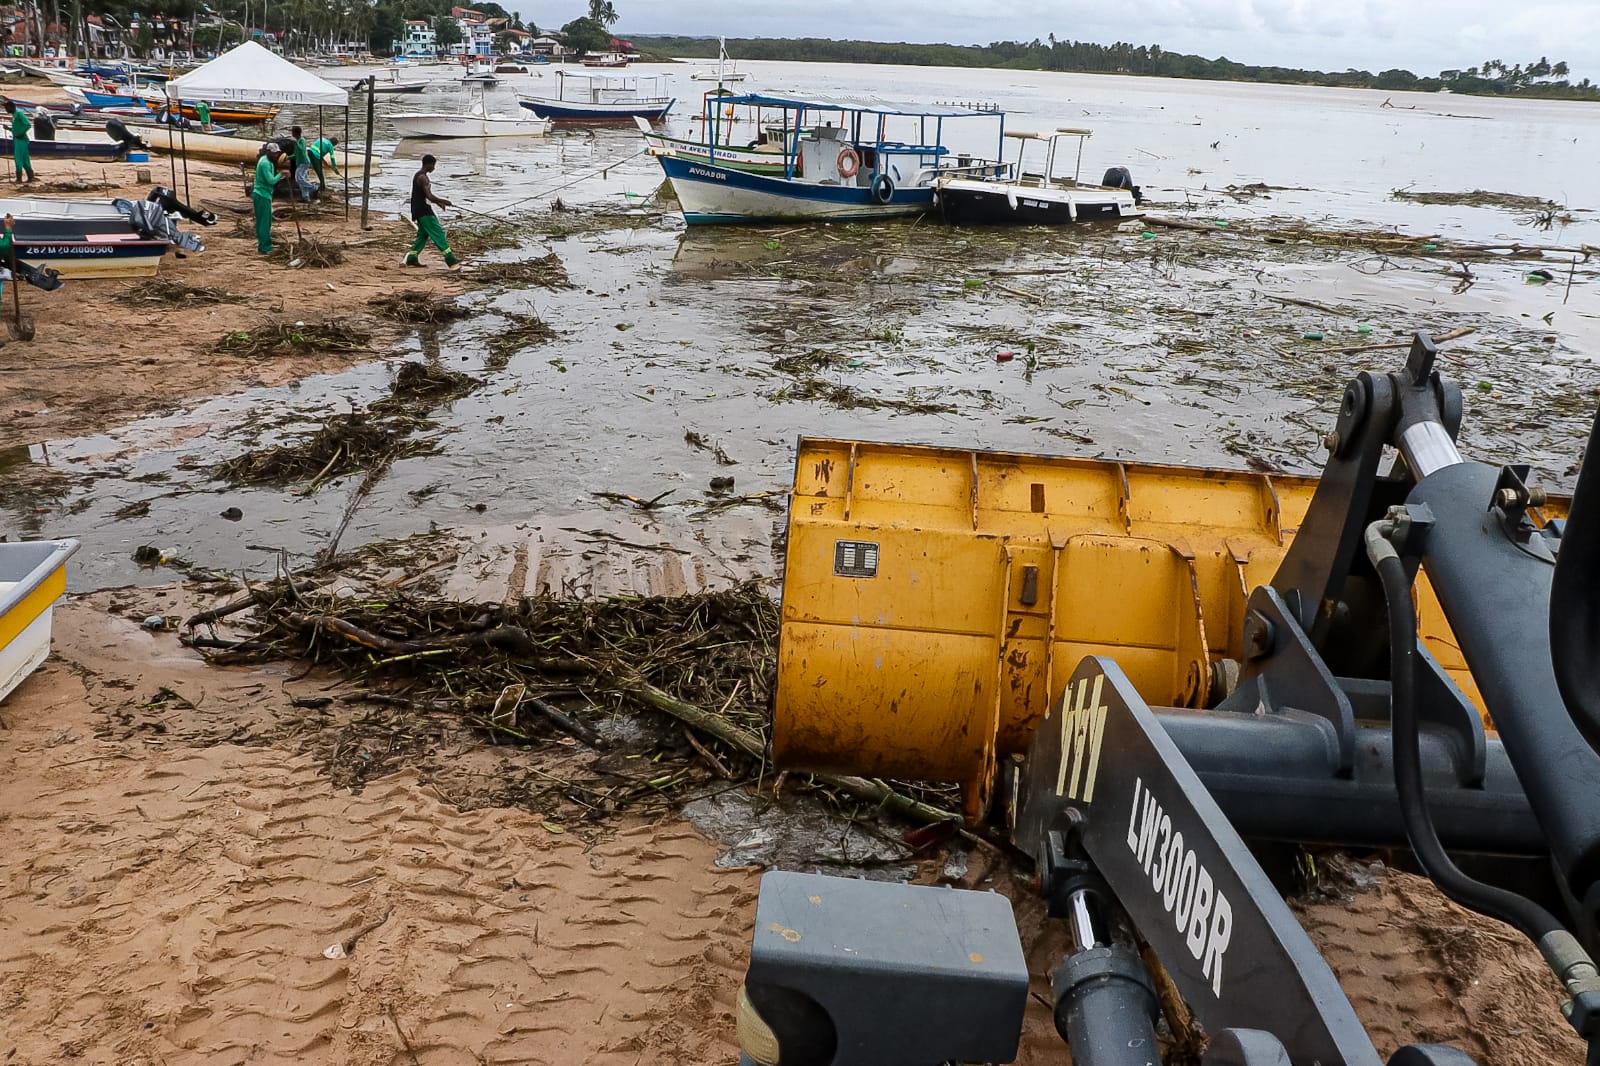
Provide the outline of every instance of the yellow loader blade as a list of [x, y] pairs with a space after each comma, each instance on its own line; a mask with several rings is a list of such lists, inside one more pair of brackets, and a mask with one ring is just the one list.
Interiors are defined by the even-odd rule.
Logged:
[[[1315, 478], [919, 446], [802, 438], [799, 447], [788, 534], [773, 742], [779, 766], [965, 784], [968, 816], [984, 809], [997, 758], [1025, 751], [1034, 728], [1085, 655], [1114, 657], [1149, 705], [1198, 708], [1209, 705], [1221, 660], [1242, 660], [1242, 620], [1249, 591], [1270, 582], [1316, 488]], [[1419, 574], [1419, 631], [1434, 655], [1473, 701], [1482, 703], [1432, 591]]]

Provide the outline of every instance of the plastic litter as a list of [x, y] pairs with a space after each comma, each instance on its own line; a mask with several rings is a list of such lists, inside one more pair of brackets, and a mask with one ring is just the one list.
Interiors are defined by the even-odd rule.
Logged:
[[1320, 341], [1324, 339], [1324, 333], [1320, 331], [1309, 331], [1304, 333], [1302, 339], [1310, 341]]
[[996, 361], [1002, 363], [1011, 361], [1015, 357], [1014, 352], [1007, 350], [1000, 350], [995, 353]]

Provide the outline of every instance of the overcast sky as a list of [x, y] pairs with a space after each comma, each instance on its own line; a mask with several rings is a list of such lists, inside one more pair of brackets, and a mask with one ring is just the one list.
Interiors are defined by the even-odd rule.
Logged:
[[[987, 43], [993, 40], [1059, 37], [1105, 43], [1121, 40], [1249, 63], [1331, 70], [1406, 68], [1422, 74], [1477, 65], [1490, 58], [1526, 64], [1544, 56], [1569, 62], [1575, 76], [1600, 80], [1600, 0], [1186, 0], [953, 0], [939, 5], [922, 0], [697, 0], [612, 0], [621, 16], [618, 32], [777, 37], [806, 36], [916, 42]], [[519, 12], [539, 25], [557, 27], [585, 12], [574, 0], [525, 2]]]

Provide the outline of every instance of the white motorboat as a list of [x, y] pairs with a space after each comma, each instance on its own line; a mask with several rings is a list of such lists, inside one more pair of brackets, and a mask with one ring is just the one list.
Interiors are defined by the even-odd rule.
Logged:
[[466, 114], [430, 112], [411, 112], [394, 114], [389, 118], [402, 138], [449, 138], [454, 139], [539, 136], [545, 133], [548, 123], [545, 119], [523, 114], [488, 114], [481, 92], [475, 96]]
[[723, 84], [742, 83], [748, 79], [748, 73], [736, 70], [736, 65], [728, 59], [725, 38], [719, 38], [719, 53], [717, 67], [696, 71], [690, 74], [690, 80]]
[[[958, 174], [944, 176], [938, 181], [937, 202], [946, 221], [955, 225], [1052, 225], [1120, 221], [1144, 217], [1140, 207], [1142, 195], [1126, 166], [1107, 169], [1100, 185], [1085, 183], [1080, 177], [1083, 142], [1092, 134], [1089, 129], [1064, 127], [1045, 133], [1006, 131], [1005, 137], [1019, 142], [1018, 157], [1014, 170], [1004, 178]], [[1044, 146], [1042, 170], [1029, 169], [1026, 148], [1033, 142]], [[1058, 173], [1058, 162], [1064, 162], [1073, 146], [1077, 149], [1070, 177]]]
[[110, 199], [96, 199], [18, 195], [0, 198], [0, 216], [8, 214], [19, 220], [61, 221], [70, 220], [118, 221], [126, 218], [112, 203]]

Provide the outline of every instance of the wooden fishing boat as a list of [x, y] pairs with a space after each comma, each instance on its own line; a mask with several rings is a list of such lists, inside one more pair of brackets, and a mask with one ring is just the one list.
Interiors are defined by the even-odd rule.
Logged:
[[[862, 220], [919, 215], [933, 207], [936, 183], [945, 176], [996, 177], [1008, 172], [1005, 163], [952, 154], [943, 143], [943, 123], [956, 118], [997, 119], [1003, 133], [1004, 114], [996, 109], [930, 105], [903, 105], [874, 101], [762, 94], [718, 97], [721, 104], [783, 111], [785, 128], [804, 131], [783, 152], [784, 171], [777, 174], [748, 172], [714, 158], [717, 149], [708, 147], [706, 160], [657, 152], [656, 157], [674, 188], [687, 224], [806, 220]], [[891, 119], [897, 129], [917, 137], [911, 142], [889, 137]], [[933, 137], [925, 137], [931, 119]]]
[[[262, 142], [253, 137], [228, 136], [171, 130], [170, 146], [167, 130], [158, 129], [151, 131], [140, 131], [151, 150], [163, 154], [177, 154], [186, 151], [190, 158], [222, 163], [255, 164]], [[337, 155], [339, 169], [358, 176], [364, 173], [363, 157], [340, 151]], [[379, 162], [375, 157], [370, 170], [375, 174], [379, 172]], [[329, 181], [338, 181], [337, 177], [329, 173]]]
[[9, 214], [20, 223], [25, 220], [61, 220], [90, 221], [125, 220], [125, 216], [113, 205], [110, 199], [75, 198], [47, 196], [18, 195], [0, 198], [0, 215]]
[[142, 239], [128, 225], [122, 233], [89, 233], [79, 239], [53, 239], [47, 236], [35, 239], [19, 233], [15, 241], [16, 254], [20, 260], [37, 268], [56, 272], [62, 279], [73, 280], [143, 277], [156, 275], [162, 257], [171, 246], [167, 241]]
[[623, 122], [639, 118], [654, 120], [665, 117], [675, 100], [666, 95], [666, 82], [662, 75], [620, 75], [580, 71], [556, 70], [558, 93], [555, 99], [518, 94], [519, 104], [539, 117], [558, 121]]
[[77, 540], [0, 543], [0, 701], [4, 699], [47, 658], [50, 648], [53, 607], [66, 592], [65, 562], [79, 548]]
[[786, 172], [787, 162], [781, 139], [770, 142], [762, 142], [753, 147], [740, 147], [729, 145], [709, 145], [704, 142], [670, 137], [656, 132], [646, 119], [636, 118], [636, 122], [651, 154], [656, 156], [669, 155], [700, 162], [713, 162], [746, 172], [781, 176]]
[[[103, 133], [97, 137], [92, 134], [64, 137], [59, 135], [53, 139], [30, 139], [29, 150], [32, 158], [65, 158], [111, 160], [120, 159], [128, 149], [128, 145], [111, 139]], [[2, 136], [0, 140], [0, 153], [9, 158], [13, 154], [14, 142], [10, 136]]]
[[[280, 108], [263, 105], [223, 104], [223, 105], [207, 103], [212, 122], [228, 124], [258, 124], [272, 121], [279, 112]], [[181, 106], [173, 109], [188, 119], [199, 119], [198, 111], [194, 102], [184, 101]], [[170, 102], [164, 97], [154, 99], [147, 98], [143, 102], [146, 109], [153, 112], [167, 108]]]

